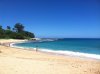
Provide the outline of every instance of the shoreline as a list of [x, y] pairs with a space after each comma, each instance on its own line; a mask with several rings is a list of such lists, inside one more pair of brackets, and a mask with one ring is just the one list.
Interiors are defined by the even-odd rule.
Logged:
[[[76, 57], [72, 56], [74, 57], [67, 55], [69, 56], [65, 56], [61, 55], [60, 56], [57, 54], [49, 53], [41, 51], [36, 52], [35, 50], [30, 51], [28, 50], [12, 47], [4, 46], [0, 45], [0, 52], [1, 50], [0, 55], [0, 74], [100, 74], [100, 60], [88, 59], [83, 59]], [[8, 40], [6, 41], [0, 41], [1, 42], [6, 43], [10, 42], [14, 43], [19, 42], [21, 41], [15, 40]]]
[[[100, 60], [100, 55], [94, 54], [84, 53], [80, 52], [66, 51], [60, 51], [62, 50], [56, 51], [48, 49], [45, 49], [39, 48], [37, 52], [47, 53], [48, 55], [48, 53], [52, 55], [52, 54], [55, 55], [59, 55], [57, 56], [61, 55], [59, 56], [65, 56], [76, 57], [80, 58], [87, 59]], [[29, 47], [31, 48], [25, 47], [24, 47], [17, 46], [13, 45], [17, 43], [15, 41], [14, 43], [10, 43], [10, 47], [18, 48], [30, 51], [31, 50], [32, 51], [36, 51], [36, 48], [33, 48]], [[26, 41], [22, 42], [17, 42], [18, 43], [24, 43]]]

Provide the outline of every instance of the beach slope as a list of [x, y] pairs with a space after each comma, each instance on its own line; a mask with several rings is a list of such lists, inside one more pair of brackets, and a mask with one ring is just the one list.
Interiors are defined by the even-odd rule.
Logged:
[[[63, 56], [57, 55], [46, 53], [33, 51], [30, 51], [17, 48], [14, 48], [6, 46], [0, 45], [0, 74], [100, 74], [100, 60], [86, 59], [84, 59], [77, 57]], [[10, 39], [12, 40], [0, 40], [0, 43], [7, 43], [16, 42], [25, 41], [23, 40], [14, 40]]]

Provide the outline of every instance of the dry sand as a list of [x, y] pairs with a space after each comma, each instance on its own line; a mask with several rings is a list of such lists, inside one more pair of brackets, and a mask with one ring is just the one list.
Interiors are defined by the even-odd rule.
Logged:
[[[0, 52], [1, 50], [0, 57], [0, 74], [100, 74], [100, 60], [86, 59], [81, 59], [77, 57], [63, 56], [58, 55], [54, 55], [46, 53], [39, 52], [33, 51], [24, 50], [22, 49], [9, 47], [3, 46], [0, 45]], [[22, 40], [16, 40], [10, 39], [12, 40], [0, 40], [1, 43], [15, 42], [24, 41]]]

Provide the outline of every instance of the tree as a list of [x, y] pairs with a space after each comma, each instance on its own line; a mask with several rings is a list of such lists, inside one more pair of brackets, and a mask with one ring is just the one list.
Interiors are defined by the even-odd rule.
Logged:
[[9, 30], [5, 30], [5, 33], [6, 37], [4, 38], [12, 38], [12, 35], [13, 31]]
[[2, 30], [2, 26], [0, 24], [0, 30]]
[[12, 35], [14, 39], [25, 39], [24, 35], [23, 35], [20, 33], [13, 33], [13, 35]]
[[29, 31], [24, 31], [26, 37], [34, 38], [35, 37], [34, 33], [28, 32]]
[[16, 31], [16, 32], [20, 33], [24, 31], [24, 26], [20, 23], [16, 23], [14, 27]]
[[13, 39], [11, 38], [16, 39], [27, 39], [34, 38], [35, 37], [34, 33], [28, 32], [29, 31], [24, 31], [24, 26], [22, 24], [18, 23], [16, 23], [14, 27], [15, 28], [10, 29], [12, 28], [9, 26], [7, 26], [7, 29], [3, 29], [1, 25], [0, 28], [0, 38]]
[[9, 26], [7, 26], [7, 30], [11, 30], [11, 27]]
[[0, 24], [0, 38], [4, 38], [5, 36], [5, 31]]

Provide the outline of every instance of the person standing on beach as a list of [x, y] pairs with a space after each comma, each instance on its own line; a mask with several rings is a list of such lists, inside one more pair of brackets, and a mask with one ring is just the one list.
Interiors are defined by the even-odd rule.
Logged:
[[38, 46], [36, 44], [36, 53], [38, 50]]

